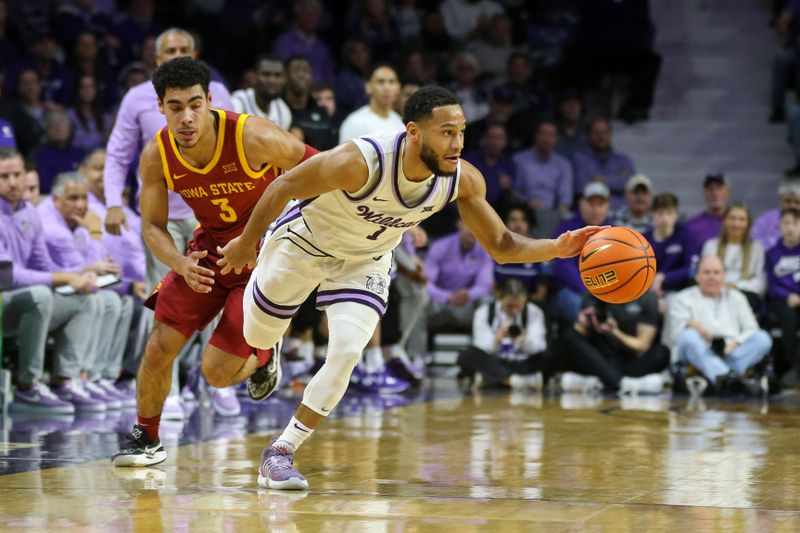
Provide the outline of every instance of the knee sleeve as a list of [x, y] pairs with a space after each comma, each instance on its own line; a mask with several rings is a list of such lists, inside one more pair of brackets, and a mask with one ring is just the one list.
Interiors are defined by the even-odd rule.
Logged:
[[338, 403], [346, 391], [349, 383], [351, 374], [374, 331], [379, 319], [375, 311], [361, 304], [348, 302], [331, 305], [328, 310], [329, 328], [330, 332], [327, 357], [325, 363], [304, 390], [303, 404], [320, 415], [327, 416]]
[[272, 348], [280, 341], [289, 325], [290, 320], [286, 319], [280, 319], [270, 316], [263, 315], [257, 319], [253, 315], [253, 311], [245, 309], [243, 325], [243, 335], [248, 345], [255, 348], [264, 350]]

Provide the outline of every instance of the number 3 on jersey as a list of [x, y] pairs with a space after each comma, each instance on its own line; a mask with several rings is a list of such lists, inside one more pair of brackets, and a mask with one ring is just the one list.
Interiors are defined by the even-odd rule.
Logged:
[[225, 222], [235, 222], [238, 218], [236, 213], [233, 208], [228, 205], [228, 199], [224, 198], [219, 199], [211, 200], [211, 204], [220, 206], [220, 218]]

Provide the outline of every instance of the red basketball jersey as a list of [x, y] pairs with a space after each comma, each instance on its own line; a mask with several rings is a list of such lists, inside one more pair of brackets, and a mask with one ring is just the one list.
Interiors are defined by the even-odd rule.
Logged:
[[211, 110], [218, 117], [217, 142], [214, 154], [209, 163], [202, 169], [196, 168], [184, 160], [168, 127], [164, 127], [156, 136], [168, 188], [180, 194], [193, 211], [205, 233], [222, 246], [241, 233], [251, 213], [266, 187], [280, 174], [281, 170], [269, 164], [257, 171], [252, 170], [246, 161], [242, 136], [247, 115], [221, 110]]

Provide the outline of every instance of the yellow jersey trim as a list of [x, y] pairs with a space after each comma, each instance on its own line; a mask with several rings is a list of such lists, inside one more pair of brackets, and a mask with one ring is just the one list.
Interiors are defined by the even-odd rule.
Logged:
[[214, 110], [219, 116], [219, 125], [215, 152], [211, 160], [203, 169], [199, 169], [189, 164], [182, 156], [176, 144], [173, 134], [168, 130], [170, 142], [177, 159], [187, 169], [200, 174], [208, 174], [217, 164], [221, 155], [222, 150], [224, 143], [226, 119], [226, 114], [224, 110]]
[[163, 173], [169, 190], [174, 190], [174, 184], [171, 176], [165, 149], [161, 136], [159, 132], [156, 136], [157, 144], [160, 154], [163, 169]]
[[248, 164], [244, 150], [243, 134], [245, 123], [247, 119], [251, 116], [247, 114], [240, 114], [237, 121], [235, 133], [235, 137], [237, 152], [242, 168], [249, 177], [253, 179], [260, 179], [272, 166], [271, 164], [267, 164], [264, 168], [258, 171], [254, 171]]

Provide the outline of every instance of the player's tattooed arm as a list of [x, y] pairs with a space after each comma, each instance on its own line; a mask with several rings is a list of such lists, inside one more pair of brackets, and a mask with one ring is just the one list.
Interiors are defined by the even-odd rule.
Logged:
[[168, 191], [161, 160], [155, 138], [145, 146], [140, 159], [140, 171], [142, 182], [140, 205], [143, 238], [154, 256], [184, 278], [187, 284], [197, 292], [210, 292], [213, 281], [214, 272], [197, 265], [199, 259], [207, 255], [207, 251], [196, 251], [186, 257], [177, 248], [167, 228], [168, 220]]
[[337, 189], [354, 192], [364, 186], [368, 177], [368, 168], [363, 156], [354, 143], [348, 142], [310, 158], [273, 181], [265, 190], [248, 220], [242, 234], [229, 242], [225, 247], [218, 248], [218, 252], [222, 257], [217, 262], [224, 274], [232, 270], [239, 273], [247, 266], [255, 266], [257, 244], [269, 226], [279, 215], [290, 200], [312, 198]]
[[546, 261], [558, 257], [570, 257], [578, 254], [586, 240], [600, 229], [595, 225], [564, 233], [556, 239], [533, 239], [510, 231], [487, 201], [485, 197], [486, 193], [485, 180], [481, 173], [469, 163], [462, 160], [458, 196], [456, 201], [460, 215], [471, 232], [486, 251], [499, 263], [520, 263]]

